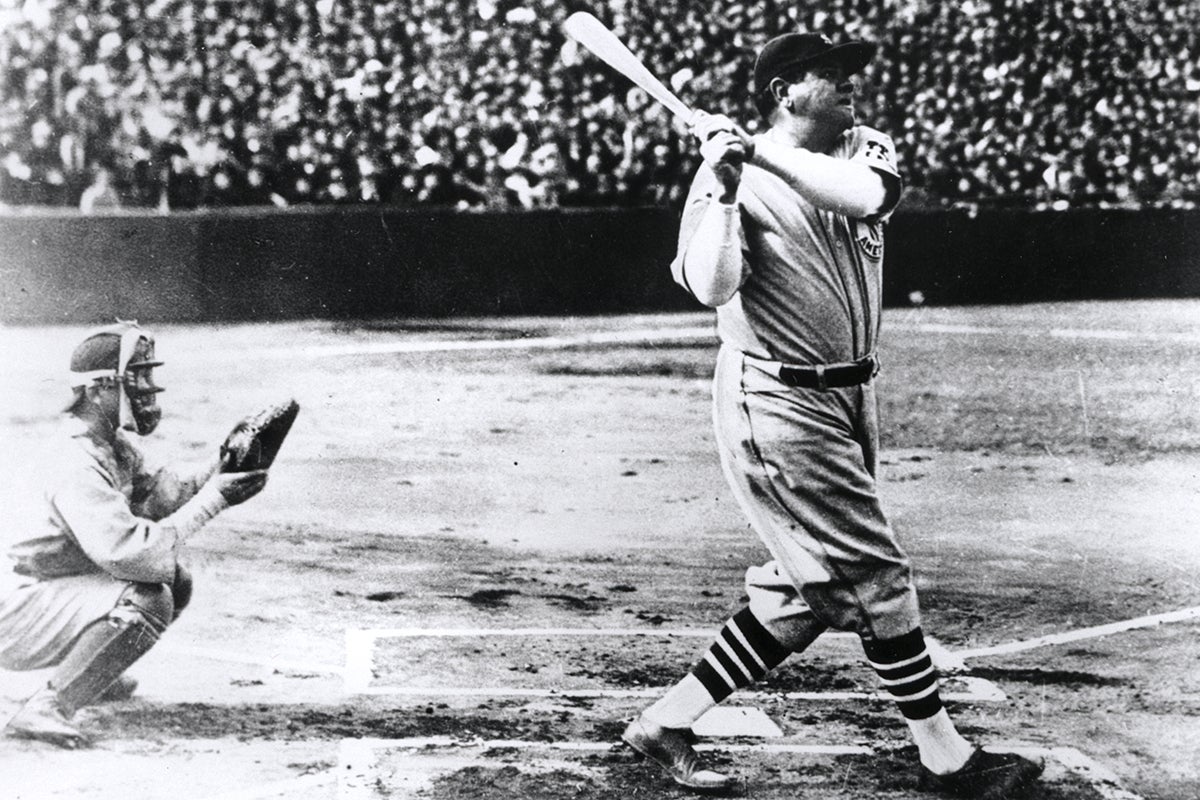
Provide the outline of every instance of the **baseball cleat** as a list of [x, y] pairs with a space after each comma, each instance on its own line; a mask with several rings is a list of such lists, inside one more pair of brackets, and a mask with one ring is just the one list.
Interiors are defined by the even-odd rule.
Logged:
[[102, 703], [121, 702], [131, 699], [138, 687], [138, 680], [128, 675], [121, 675], [96, 699], [95, 703]]
[[75, 749], [91, 746], [88, 737], [70, 723], [60, 707], [56, 692], [51, 688], [47, 687], [34, 694], [8, 723], [4, 731], [8, 736], [43, 741], [68, 749]]
[[640, 718], [629, 724], [622, 736], [622, 740], [639, 754], [655, 761], [665, 769], [676, 784], [699, 791], [719, 791], [728, 788], [730, 780], [727, 776], [701, 768], [698, 756], [688, 740], [689, 731], [662, 727]]
[[1041, 761], [1034, 761], [1012, 753], [992, 753], [977, 748], [963, 767], [948, 775], [937, 775], [922, 766], [920, 788], [926, 791], [939, 791], [957, 797], [975, 800], [1013, 800], [1024, 795], [1043, 771], [1044, 765]]

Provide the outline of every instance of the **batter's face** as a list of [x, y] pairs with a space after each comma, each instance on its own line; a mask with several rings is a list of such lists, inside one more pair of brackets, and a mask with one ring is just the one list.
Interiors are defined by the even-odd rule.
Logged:
[[840, 63], [825, 63], [810, 67], [801, 75], [797, 76], [788, 84], [786, 97], [791, 115], [810, 119], [816, 123], [834, 128], [839, 132], [855, 125], [854, 99], [856, 86]]

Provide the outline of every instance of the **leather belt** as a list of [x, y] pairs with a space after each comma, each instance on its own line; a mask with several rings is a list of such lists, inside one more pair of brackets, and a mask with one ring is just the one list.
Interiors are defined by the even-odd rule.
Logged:
[[817, 365], [793, 365], [769, 361], [747, 356], [747, 361], [778, 377], [785, 384], [794, 388], [818, 389], [822, 391], [832, 388], [856, 386], [867, 382], [878, 373], [880, 366], [878, 359], [872, 354], [854, 362]]

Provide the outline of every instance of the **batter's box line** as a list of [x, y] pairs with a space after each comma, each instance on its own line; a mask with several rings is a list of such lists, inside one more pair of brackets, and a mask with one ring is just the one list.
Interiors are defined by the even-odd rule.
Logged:
[[[382, 751], [401, 750], [417, 756], [449, 751], [456, 753], [472, 752], [479, 753], [473, 762], [480, 763], [490, 750], [592, 753], [610, 752], [625, 747], [620, 743], [567, 741], [554, 742], [493, 739], [467, 739], [439, 736], [396, 739], [369, 738], [343, 739], [339, 746], [339, 760], [335, 772], [338, 787], [337, 800], [357, 800], [377, 797], [381, 778], [378, 774], [378, 756]], [[1104, 800], [1144, 800], [1140, 796], [1123, 788], [1115, 773], [1077, 749], [1066, 747], [1041, 747], [1019, 744], [995, 744], [984, 746], [987, 751], [1000, 753], [1009, 752], [1057, 763], [1063, 770], [1084, 782]], [[695, 746], [698, 751], [734, 754], [755, 753], [770, 755], [815, 755], [819, 756], [874, 755], [876, 751], [869, 746], [828, 744], [806, 745], [783, 743], [700, 743]]]
[[[372, 685], [375, 677], [374, 648], [379, 639], [399, 638], [572, 637], [622, 637], [713, 638], [713, 631], [700, 629], [652, 629], [630, 628], [591, 629], [569, 628], [514, 628], [508, 629], [448, 628], [381, 628], [377, 629], [350, 629], [346, 631], [346, 665], [344, 671], [344, 689], [348, 694], [405, 697], [523, 697], [550, 698], [647, 698], [660, 696], [668, 687], [647, 687], [634, 689], [542, 689], [511, 687], [421, 687]], [[803, 701], [892, 701], [887, 692], [773, 692], [753, 691], [739, 693], [739, 697], [750, 699], [780, 699]], [[962, 691], [949, 690], [943, 693], [944, 700], [960, 702], [1005, 702], [1008, 697], [997, 685], [986, 679], [972, 676], [957, 676], [952, 679], [966, 688]], [[939, 668], [951, 673], [962, 668], [961, 662], [935, 640], [927, 636], [931, 658]], [[835, 632], [822, 638], [858, 640], [856, 634]]]

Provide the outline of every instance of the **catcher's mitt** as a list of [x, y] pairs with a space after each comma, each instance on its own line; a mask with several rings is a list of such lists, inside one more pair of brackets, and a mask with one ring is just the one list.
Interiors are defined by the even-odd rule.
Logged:
[[299, 411], [299, 405], [293, 398], [268, 407], [240, 421], [227, 437], [220, 450], [222, 472], [242, 472], [269, 468], [273, 462]]

